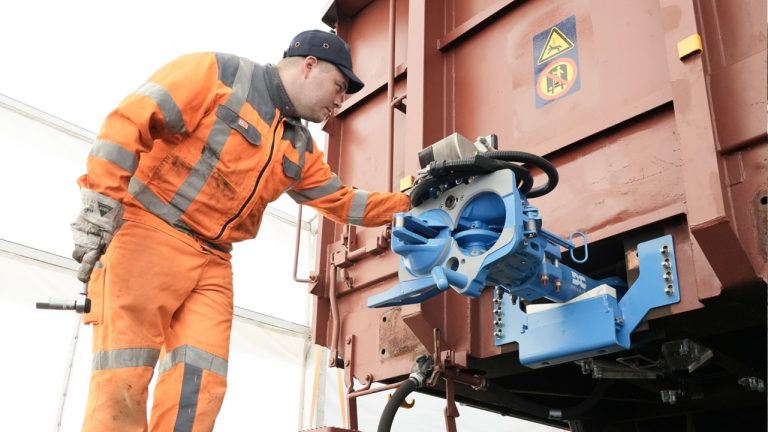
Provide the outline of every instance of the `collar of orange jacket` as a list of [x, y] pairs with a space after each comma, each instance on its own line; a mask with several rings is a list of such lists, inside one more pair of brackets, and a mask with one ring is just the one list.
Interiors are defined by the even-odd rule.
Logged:
[[266, 68], [265, 78], [269, 95], [272, 102], [281, 112], [284, 116], [288, 117], [299, 118], [298, 114], [286, 91], [281, 79], [280, 79], [277, 68], [274, 65], [268, 64]]

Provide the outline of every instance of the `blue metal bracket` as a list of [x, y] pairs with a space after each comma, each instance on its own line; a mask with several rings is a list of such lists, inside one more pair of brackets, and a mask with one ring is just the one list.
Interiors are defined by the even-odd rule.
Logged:
[[420, 303], [449, 288], [447, 284], [441, 289], [432, 278], [419, 278], [402, 282], [392, 289], [388, 291], [372, 296], [368, 300], [369, 306], [382, 304], [391, 305], [404, 305]]
[[494, 304], [494, 317], [496, 321], [495, 344], [499, 346], [514, 342], [518, 342], [520, 362], [528, 367], [537, 368], [600, 355], [627, 349], [631, 346], [630, 335], [651, 309], [680, 302], [680, 295], [672, 236], [666, 236], [638, 244], [638, 252], [640, 276], [618, 302], [614, 289], [606, 285], [601, 286], [565, 303], [540, 306], [529, 306], [525, 312], [520, 301], [513, 303], [507, 295], [501, 294], [499, 301]]

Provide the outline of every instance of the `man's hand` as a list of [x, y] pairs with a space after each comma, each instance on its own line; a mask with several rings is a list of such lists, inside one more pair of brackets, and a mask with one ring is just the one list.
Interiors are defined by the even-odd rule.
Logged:
[[114, 235], [122, 220], [123, 207], [121, 203], [109, 197], [87, 189], [81, 189], [82, 207], [77, 219], [71, 225], [75, 247], [71, 257], [81, 264], [78, 274], [78, 279], [84, 283], [89, 281], [92, 270]]

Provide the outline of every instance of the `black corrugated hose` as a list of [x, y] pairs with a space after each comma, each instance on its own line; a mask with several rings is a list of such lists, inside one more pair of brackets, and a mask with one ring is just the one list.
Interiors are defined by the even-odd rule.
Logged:
[[[489, 151], [469, 158], [447, 161], [436, 161], [430, 163], [427, 170], [428, 174], [417, 181], [410, 194], [412, 205], [416, 206], [428, 199], [432, 189], [446, 183], [456, 181], [480, 174], [487, 174], [502, 169], [513, 169], [517, 178], [519, 191], [528, 198], [533, 198], [542, 196], [554, 189], [560, 179], [555, 167], [547, 160], [539, 156], [524, 152], [516, 151]], [[529, 170], [520, 164], [527, 164], [541, 169], [547, 176], [547, 183], [533, 189], [533, 180]]]

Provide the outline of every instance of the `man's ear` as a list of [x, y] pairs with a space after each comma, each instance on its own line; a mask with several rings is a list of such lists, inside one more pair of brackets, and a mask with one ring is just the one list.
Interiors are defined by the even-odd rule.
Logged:
[[305, 79], [311, 71], [313, 69], [317, 67], [318, 67], [318, 60], [316, 57], [312, 56], [307, 56], [302, 64], [302, 75], [303, 75]]

